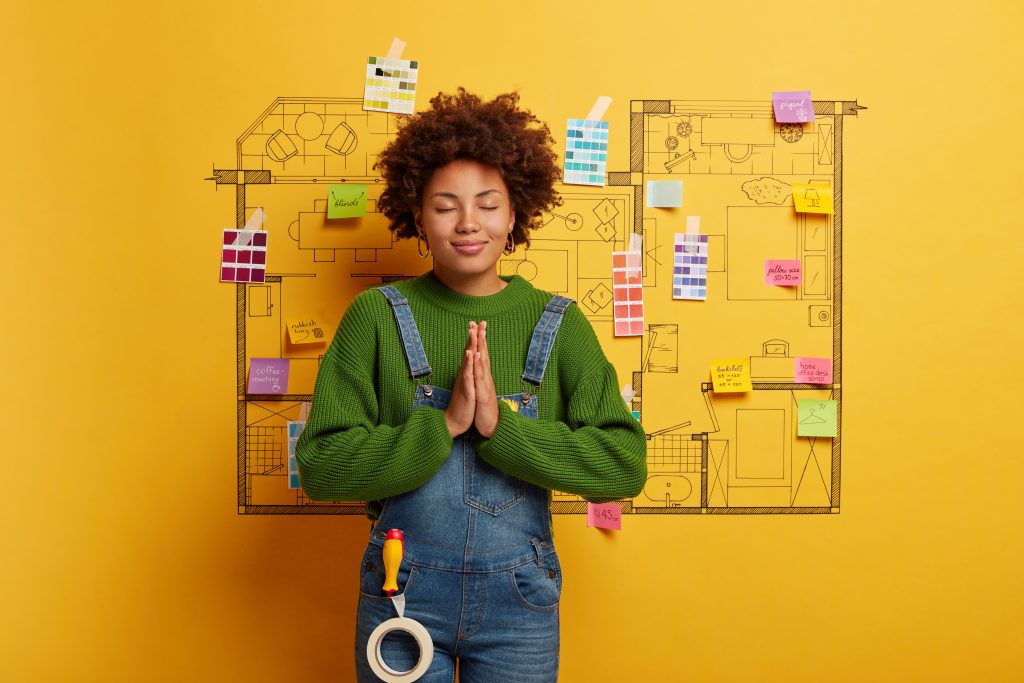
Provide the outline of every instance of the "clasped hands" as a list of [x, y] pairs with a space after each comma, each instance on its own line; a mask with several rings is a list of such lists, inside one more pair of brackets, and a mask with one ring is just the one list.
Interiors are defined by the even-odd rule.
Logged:
[[482, 436], [488, 438], [492, 436], [497, 426], [499, 415], [499, 411], [486, 340], [486, 321], [479, 323], [470, 320], [468, 338], [462, 361], [445, 415], [446, 424], [453, 438], [465, 432], [473, 425]]

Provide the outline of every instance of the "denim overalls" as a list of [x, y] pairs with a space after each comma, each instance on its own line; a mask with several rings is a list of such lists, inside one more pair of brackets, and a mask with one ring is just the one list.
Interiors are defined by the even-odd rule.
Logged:
[[[356, 662], [359, 681], [379, 681], [366, 664], [366, 643], [374, 627], [395, 615], [395, 608], [381, 590], [384, 578], [382, 548], [388, 528], [404, 531], [404, 555], [398, 578], [399, 591], [406, 593], [405, 615], [425, 625], [435, 645], [433, 664], [420, 681], [449, 683], [454, 680], [455, 658], [459, 658], [459, 673], [462, 683], [528, 682], [547, 683], [557, 681], [559, 642], [558, 606], [561, 589], [561, 572], [551, 535], [548, 491], [498, 470], [476, 455], [472, 430], [455, 438], [451, 453], [433, 477], [420, 488], [386, 500], [362, 560], [356, 631]], [[428, 384], [431, 371], [407, 299], [392, 286], [378, 288], [390, 301], [412, 377], [417, 381], [412, 409], [424, 406], [445, 410], [452, 392]], [[551, 299], [533, 332], [526, 364], [523, 393], [498, 397], [523, 416], [536, 419], [538, 396], [525, 388], [540, 384], [564, 312], [572, 300], [557, 295]], [[387, 664], [398, 671], [411, 670], [417, 661], [418, 647], [413, 639], [400, 631], [386, 636], [380, 649]]]

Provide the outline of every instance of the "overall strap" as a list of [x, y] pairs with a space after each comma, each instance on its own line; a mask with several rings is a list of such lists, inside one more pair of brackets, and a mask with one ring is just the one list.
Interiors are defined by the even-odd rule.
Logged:
[[570, 304], [575, 302], [571, 299], [557, 295], [548, 302], [540, 319], [533, 332], [527, 357], [525, 370], [522, 376], [523, 381], [536, 385], [540, 385], [559, 328], [565, 311]]
[[412, 378], [416, 379], [431, 374], [431, 369], [427, 360], [418, 329], [410, 309], [408, 300], [394, 287], [390, 285], [375, 288], [386, 297], [392, 308], [402, 342]]

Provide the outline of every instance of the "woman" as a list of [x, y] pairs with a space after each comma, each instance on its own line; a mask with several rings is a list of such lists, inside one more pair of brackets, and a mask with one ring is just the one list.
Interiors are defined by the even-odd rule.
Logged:
[[[542, 212], [560, 204], [554, 185], [559, 176], [549, 128], [518, 106], [518, 94], [505, 94], [488, 103], [462, 89], [453, 95], [438, 94], [429, 110], [409, 118], [377, 160], [387, 185], [378, 203], [398, 237], [417, 239], [420, 254], [433, 256], [433, 270], [413, 280], [367, 291], [353, 300], [320, 367], [309, 420], [296, 449], [306, 495], [315, 500], [365, 500], [374, 525], [362, 563], [356, 639], [358, 680], [376, 681], [365, 660], [368, 634], [395, 613], [383, 591], [382, 548], [388, 528], [402, 529], [405, 540], [398, 584], [406, 599], [405, 615], [423, 623], [435, 644], [435, 655], [424, 681], [453, 681], [457, 659], [462, 682], [556, 681], [558, 664], [558, 607], [562, 576], [551, 539], [550, 490], [554, 489], [597, 501], [635, 496], [646, 480], [646, 440], [619, 394], [617, 378], [588, 321], [571, 301], [536, 289], [520, 276], [499, 277], [497, 260], [529, 240], [529, 230], [540, 225]], [[411, 670], [419, 654], [416, 642], [391, 635], [383, 643], [383, 659], [395, 670]]]

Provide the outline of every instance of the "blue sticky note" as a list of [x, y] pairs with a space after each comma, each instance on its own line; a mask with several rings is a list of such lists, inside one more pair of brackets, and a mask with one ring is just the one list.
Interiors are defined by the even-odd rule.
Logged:
[[647, 186], [647, 191], [646, 206], [653, 208], [678, 208], [682, 207], [683, 197], [683, 181], [648, 181]]

